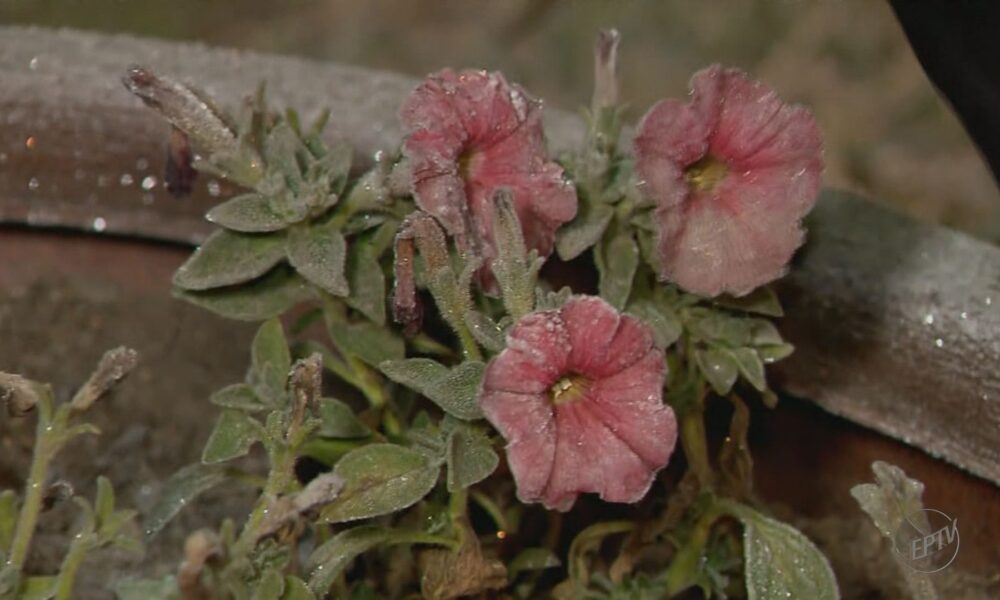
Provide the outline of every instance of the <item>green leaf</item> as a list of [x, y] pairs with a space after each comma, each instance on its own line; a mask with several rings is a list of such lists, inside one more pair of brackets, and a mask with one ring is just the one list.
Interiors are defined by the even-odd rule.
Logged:
[[281, 573], [274, 569], [268, 569], [260, 578], [257, 583], [253, 592], [252, 600], [280, 600], [284, 592], [285, 586], [285, 581]]
[[782, 317], [784, 313], [776, 293], [770, 286], [764, 286], [755, 290], [748, 294], [740, 297], [735, 297], [724, 295], [712, 300], [715, 304], [732, 309], [774, 317]]
[[117, 581], [114, 585], [114, 591], [118, 600], [180, 600], [180, 592], [175, 577], [170, 574], [158, 580], [148, 579], [125, 579]]
[[648, 300], [640, 300], [630, 304], [628, 312], [642, 320], [652, 328], [657, 346], [667, 348], [679, 339], [683, 331], [683, 324], [672, 307], [656, 304]]
[[245, 321], [261, 321], [281, 314], [293, 306], [311, 297], [313, 292], [308, 285], [289, 268], [277, 268], [263, 277], [248, 284], [198, 292], [179, 290], [175, 291], [176, 296], [226, 318]]
[[780, 598], [808, 598], [812, 600], [838, 600], [839, 592], [834, 574], [827, 560], [815, 545], [803, 534], [790, 526], [765, 516], [746, 506], [736, 505], [731, 512], [743, 522], [745, 577], [749, 600], [770, 600]]
[[370, 322], [352, 323], [332, 323], [329, 327], [329, 333], [337, 349], [342, 353], [355, 356], [371, 366], [378, 368], [382, 362], [401, 358], [405, 355], [405, 343], [400, 337], [390, 330]]
[[319, 402], [319, 415], [322, 423], [319, 430], [320, 435], [327, 438], [344, 439], [352, 439], [368, 437], [372, 432], [364, 423], [360, 421], [353, 411], [345, 402], [332, 398], [322, 398]]
[[292, 575], [287, 575], [285, 578], [285, 588], [280, 600], [316, 600], [316, 596], [304, 581]]
[[58, 579], [56, 576], [30, 576], [24, 578], [21, 582], [19, 592], [17, 596], [18, 600], [48, 600], [54, 597], [57, 591]]
[[5, 490], [0, 495], [0, 552], [8, 549], [13, 538], [18, 518], [18, 495], [12, 490]]
[[515, 578], [521, 572], [547, 569], [561, 566], [561, 562], [557, 556], [549, 549], [540, 547], [530, 547], [523, 550], [515, 557], [511, 561], [508, 566], [508, 571], [510, 579]]
[[206, 219], [213, 223], [230, 230], [247, 233], [261, 233], [278, 231], [288, 226], [287, 220], [274, 211], [268, 198], [256, 193], [250, 193], [237, 196], [211, 209], [206, 215]]
[[378, 368], [390, 379], [419, 392], [434, 402], [448, 413], [462, 420], [473, 420], [482, 418], [482, 413], [477, 400], [479, 388], [485, 366], [479, 361], [467, 361], [450, 370], [433, 360], [421, 358], [386, 361], [381, 363]]
[[226, 480], [225, 472], [221, 468], [199, 464], [193, 464], [182, 468], [163, 483], [160, 496], [156, 504], [145, 517], [143, 527], [147, 539], [152, 538], [185, 506], [192, 502], [196, 497]]
[[697, 339], [727, 346], [731, 348], [742, 347], [751, 344], [754, 332], [759, 323], [771, 323], [758, 319], [750, 319], [742, 317], [735, 317], [725, 313], [699, 307], [688, 311], [691, 316], [688, 322], [689, 331]]
[[219, 390], [212, 394], [209, 401], [218, 406], [251, 412], [256, 412], [264, 410], [270, 407], [261, 401], [257, 396], [253, 389], [248, 384], [233, 384]]
[[388, 514], [407, 508], [422, 499], [434, 486], [438, 478], [440, 467], [418, 451], [394, 444], [370, 444], [352, 451], [343, 457], [334, 467], [334, 472], [346, 482], [338, 498], [321, 510], [320, 521], [333, 523], [349, 521]]
[[465, 320], [468, 327], [473, 336], [480, 345], [492, 352], [501, 352], [505, 346], [505, 338], [503, 330], [491, 318], [476, 310], [472, 310], [466, 313]]
[[608, 205], [589, 202], [582, 202], [578, 205], [580, 211], [572, 222], [561, 228], [557, 233], [556, 248], [561, 259], [565, 261], [572, 260], [597, 243], [602, 237], [614, 214], [614, 208]]
[[348, 249], [346, 267], [346, 275], [350, 290], [350, 294], [345, 298], [345, 302], [352, 308], [356, 309], [378, 325], [384, 325], [386, 320], [386, 313], [385, 302], [386, 298], [385, 279], [382, 269], [370, 245], [359, 240], [353, 240]]
[[737, 364], [740, 374], [757, 390], [761, 392], [767, 389], [767, 385], [763, 362], [758, 355], [757, 351], [751, 348], [739, 348], [728, 351]]
[[876, 476], [876, 484], [859, 484], [850, 489], [850, 493], [872, 520], [883, 536], [892, 539], [896, 536], [904, 520], [918, 513], [923, 509], [922, 498], [925, 484], [915, 479], [909, 478], [903, 470], [896, 466], [882, 461], [875, 461], [871, 467]]
[[605, 240], [595, 247], [595, 261], [599, 274], [599, 294], [613, 306], [618, 309], [624, 308], [632, 289], [632, 282], [639, 264], [639, 250], [630, 230], [619, 233], [609, 240]]
[[771, 321], [764, 319], [751, 319], [749, 322], [749, 332], [751, 343], [756, 346], [764, 346], [784, 344], [784, 341], [776, 327]]
[[284, 257], [284, 237], [278, 234], [250, 234], [236, 233], [222, 229], [212, 234], [178, 270], [173, 277], [173, 283], [184, 290], [197, 291], [228, 286], [249, 281], [262, 275], [279, 263]]
[[738, 375], [738, 366], [735, 360], [729, 353], [722, 349], [712, 347], [710, 348], [697, 350], [695, 354], [696, 362], [706, 379], [718, 395], [725, 395], [730, 391]]
[[409, 388], [422, 393], [429, 382], [443, 378], [448, 375], [448, 368], [431, 359], [423, 358], [410, 358], [406, 359], [385, 361], [379, 364], [378, 368], [390, 379]]
[[307, 564], [312, 569], [308, 586], [319, 597], [325, 597], [331, 586], [356, 557], [378, 546], [398, 544], [432, 544], [438, 542], [435, 538], [421, 531], [409, 531], [383, 528], [374, 526], [359, 526], [341, 532], [317, 548], [310, 557]]
[[298, 190], [302, 179], [302, 174], [297, 157], [306, 152], [306, 148], [298, 136], [286, 121], [277, 125], [271, 130], [264, 143], [264, 156], [269, 170], [281, 174], [292, 190]]
[[756, 350], [762, 361], [766, 364], [770, 364], [784, 359], [791, 355], [794, 351], [794, 346], [790, 344], [779, 344], [777, 345], [759, 346]]
[[345, 239], [335, 223], [331, 222], [323, 225], [299, 226], [288, 231], [287, 255], [290, 263], [300, 275], [329, 293], [338, 296], [348, 296], [349, 287], [345, 272], [347, 245]]
[[484, 418], [478, 403], [478, 394], [485, 367], [483, 363], [476, 361], [467, 361], [451, 369], [446, 376], [428, 383], [424, 394], [449, 414], [463, 420], [474, 420]]
[[104, 523], [110, 519], [114, 513], [115, 501], [115, 494], [111, 482], [107, 477], [99, 476], [97, 480], [97, 488], [94, 506], [95, 517], [98, 523]]
[[447, 486], [450, 493], [464, 489], [481, 481], [493, 473], [499, 462], [499, 457], [493, 449], [489, 439], [483, 432], [475, 428], [467, 426], [461, 426], [452, 430], [449, 436], [447, 446], [447, 461], [448, 467]]
[[276, 318], [271, 318], [260, 326], [252, 342], [251, 353], [252, 368], [257, 380], [264, 385], [272, 395], [279, 395], [284, 391], [292, 363], [289, 349], [281, 321]]
[[207, 464], [214, 464], [230, 460], [247, 454], [251, 446], [261, 440], [261, 427], [259, 423], [244, 412], [227, 408], [221, 414], [202, 454], [202, 463]]

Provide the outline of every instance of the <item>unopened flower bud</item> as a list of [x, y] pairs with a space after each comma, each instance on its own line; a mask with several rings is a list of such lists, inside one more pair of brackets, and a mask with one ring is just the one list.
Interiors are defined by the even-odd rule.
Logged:
[[595, 59], [593, 109], [595, 113], [601, 109], [612, 108], [618, 104], [619, 90], [617, 71], [617, 54], [620, 37], [619, 31], [613, 29], [599, 31], [594, 48]]
[[72, 401], [73, 409], [78, 412], [86, 411], [101, 397], [107, 393], [114, 385], [126, 377], [136, 365], [138, 361], [138, 353], [134, 350], [123, 346], [108, 351], [103, 355], [97, 367], [88, 380], [75, 395]]
[[20, 417], [34, 409], [39, 400], [39, 384], [18, 375], [0, 372], [0, 401], [4, 404], [9, 415], [13, 417]]

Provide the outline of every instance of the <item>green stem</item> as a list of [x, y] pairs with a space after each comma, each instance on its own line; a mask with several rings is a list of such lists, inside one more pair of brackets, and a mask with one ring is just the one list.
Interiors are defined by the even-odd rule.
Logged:
[[711, 488], [714, 483], [714, 474], [708, 456], [707, 437], [704, 422], [704, 415], [700, 399], [696, 404], [680, 414], [680, 436], [683, 449], [688, 461], [689, 468], [693, 470], [702, 488]]
[[466, 360], [482, 361], [483, 358], [478, 345], [467, 326], [464, 323], [459, 326], [452, 324], [457, 334], [462, 347], [463, 353]]
[[468, 526], [467, 519], [468, 495], [468, 491], [464, 488], [451, 493], [449, 504], [449, 511], [451, 519], [453, 531], [458, 542], [457, 547], [461, 547], [465, 543], [466, 535], [466, 530]]
[[77, 574], [88, 552], [97, 546], [94, 534], [79, 534], [72, 542], [61, 566], [54, 596], [55, 600], [71, 600], [74, 582]]
[[265, 487], [239, 538], [236, 543], [234, 555], [248, 554], [255, 547], [258, 537], [258, 531], [269, 510], [271, 503], [287, 490], [292, 479], [296, 452], [281, 441], [276, 440], [272, 442], [274, 447], [269, 454], [271, 467]]
[[42, 505], [45, 491], [45, 484], [50, 463], [60, 448], [60, 439], [69, 415], [69, 405], [64, 405], [52, 418], [52, 401], [51, 394], [47, 389], [39, 398], [39, 413], [32, 464], [26, 484], [23, 503], [19, 515], [14, 537], [12, 541], [7, 564], [20, 572], [27, 557]]
[[717, 505], [713, 505], [699, 518], [686, 544], [679, 549], [667, 571], [666, 578], [668, 597], [672, 597], [692, 585], [698, 572], [711, 531], [712, 525], [725, 512]]

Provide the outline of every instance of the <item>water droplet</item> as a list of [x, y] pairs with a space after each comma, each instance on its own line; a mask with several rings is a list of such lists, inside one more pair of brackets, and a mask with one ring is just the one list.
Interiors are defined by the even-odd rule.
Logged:
[[157, 184], [157, 177], [149, 175], [143, 178], [141, 185], [142, 189], [148, 191], [153, 189]]
[[966, 311], [962, 311], [960, 314], [960, 318], [963, 320], [967, 319], [968, 318], [968, 314]]
[[923, 320], [924, 324], [929, 325], [933, 325], [935, 320], [934, 315], [929, 313], [925, 316]]
[[944, 344], [943, 339], [941, 338], [937, 338], [935, 341], [935, 346], [939, 348], [942, 348]]
[[34, 177], [33, 177], [29, 179], [28, 184], [28, 188], [33, 191], [38, 189], [40, 187], [40, 183], [38, 179]]
[[28, 136], [25, 141], [25, 146], [29, 151], [35, 148], [37, 144], [36, 136]]
[[990, 297], [986, 297], [985, 299], [985, 303], [988, 307], [989, 306], [992, 304], [992, 298]]
[[29, 69], [32, 70], [36, 70], [38, 66], [39, 60], [37, 56], [30, 58], [29, 65]]
[[93, 221], [92, 226], [93, 230], [97, 232], [103, 232], [106, 228], [107, 223], [105, 219], [101, 217], [96, 217]]
[[134, 181], [133, 175], [126, 173], [121, 175], [120, 180], [120, 186], [126, 187], [132, 185]]
[[218, 181], [214, 180], [210, 180], [207, 185], [208, 193], [213, 197], [218, 197], [221, 193], [221, 187]]
[[136, 162], [136, 166], [137, 170], [142, 171], [146, 170], [149, 166], [149, 161], [145, 158], [139, 158]]

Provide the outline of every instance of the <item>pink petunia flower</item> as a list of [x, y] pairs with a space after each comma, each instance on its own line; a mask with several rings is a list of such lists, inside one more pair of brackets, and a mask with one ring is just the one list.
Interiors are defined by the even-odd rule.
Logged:
[[541, 118], [541, 103], [531, 98], [518, 86], [508, 84], [501, 74], [478, 71], [455, 72], [447, 69], [431, 76], [412, 93], [401, 108], [401, 119], [408, 133], [403, 150], [411, 164], [414, 195], [420, 207], [435, 216], [460, 243], [478, 249], [488, 266], [495, 257], [492, 198], [498, 188], [505, 187], [511, 190], [528, 249], [536, 249], [543, 258], [552, 252], [556, 228], [574, 218], [578, 207], [574, 185], [564, 178], [562, 168], [547, 158]]
[[506, 439], [507, 460], [516, 481], [518, 498], [523, 502], [541, 502], [550, 509], [569, 511], [579, 493], [596, 492], [605, 501], [635, 503], [647, 493], [657, 472], [667, 464], [676, 443], [677, 426], [673, 410], [661, 401], [666, 368], [662, 351], [654, 346], [652, 330], [639, 320], [621, 314], [599, 297], [574, 296], [560, 309], [535, 312], [523, 317], [509, 332], [506, 349], [488, 363], [478, 400], [487, 418]]
[[661, 100], [642, 118], [634, 143], [637, 173], [644, 182], [645, 195], [656, 202], [657, 244], [660, 276], [702, 296], [714, 296], [724, 292], [740, 296], [783, 275], [790, 259], [805, 237], [800, 222], [812, 207], [817, 196], [823, 164], [821, 137], [813, 116], [804, 108], [783, 103], [770, 87], [735, 69], [724, 69], [716, 65], [695, 74], [691, 81], [691, 100], [686, 104], [673, 100]]

